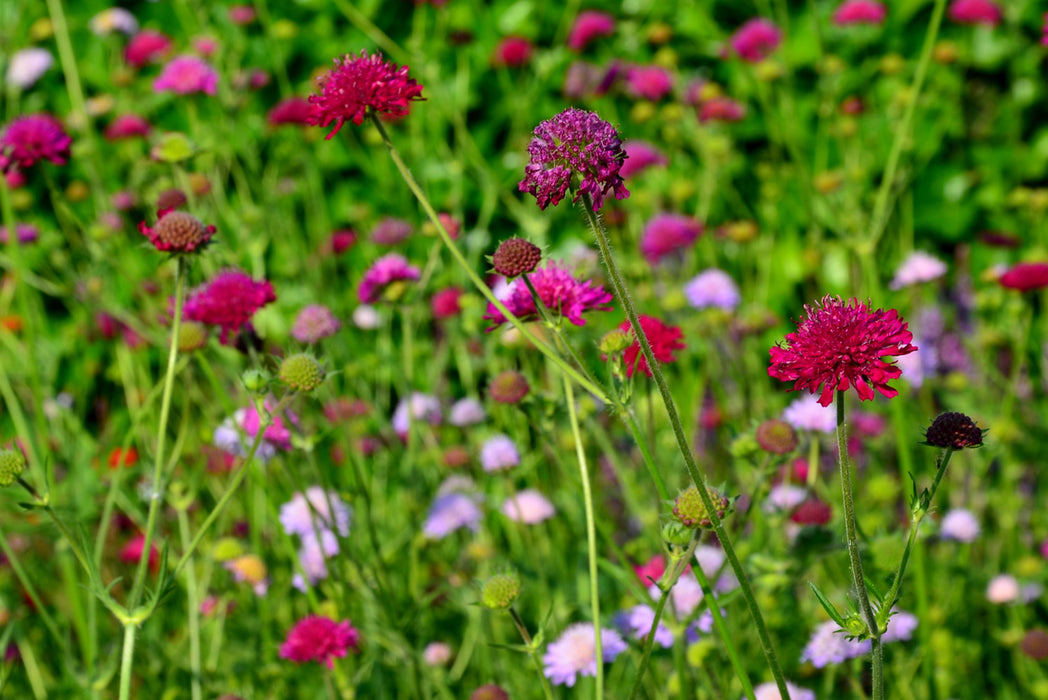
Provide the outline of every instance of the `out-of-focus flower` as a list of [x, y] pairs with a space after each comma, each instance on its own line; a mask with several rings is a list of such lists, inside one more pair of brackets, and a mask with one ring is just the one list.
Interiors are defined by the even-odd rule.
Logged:
[[687, 282], [684, 288], [684, 293], [690, 305], [696, 309], [717, 308], [732, 311], [741, 303], [741, 296], [737, 286], [729, 274], [716, 268], [710, 268], [702, 272]]
[[95, 35], [104, 36], [117, 32], [130, 36], [135, 34], [139, 28], [139, 23], [133, 14], [128, 10], [118, 7], [112, 7], [101, 11], [92, 17], [88, 24], [90, 29]]
[[357, 243], [358, 237], [355, 231], [348, 229], [334, 231], [324, 247], [323, 252], [336, 255], [340, 255], [350, 249]]
[[298, 97], [290, 97], [279, 102], [271, 108], [267, 114], [267, 122], [273, 126], [290, 125], [307, 125], [311, 108], [308, 100]]
[[436, 320], [443, 320], [455, 317], [461, 312], [460, 300], [465, 291], [458, 287], [449, 287], [439, 291], [433, 295], [430, 301], [431, 310]]
[[378, 245], [390, 246], [398, 244], [410, 237], [412, 230], [412, 226], [408, 221], [392, 217], [383, 217], [376, 225], [370, 237], [370, 241]]
[[[34, 224], [18, 223], [15, 227], [16, 238], [19, 244], [28, 244], [37, 241], [39, 237], [39, 230]], [[6, 226], [0, 226], [0, 243], [7, 245], [9, 241], [9, 234]]]
[[[647, 639], [654, 621], [654, 609], [646, 605], [638, 605], [624, 611], [618, 617], [619, 621], [617, 625], [632, 638], [643, 641]], [[674, 639], [673, 633], [660, 620], [654, 635], [654, 642], [664, 649], [672, 646]]]
[[733, 50], [744, 60], [748, 62], [761, 62], [777, 48], [782, 40], [782, 34], [776, 25], [764, 18], [755, 18], [746, 22], [731, 36], [730, 43]]
[[[577, 623], [568, 627], [555, 642], [550, 643], [543, 658], [544, 674], [556, 685], [574, 686], [579, 675], [595, 677], [597, 671], [596, 644], [596, 629], [592, 623]], [[627, 649], [628, 645], [616, 631], [608, 629], [600, 629], [603, 656], [601, 663], [614, 661], [617, 656]]]
[[[122, 562], [130, 564], [138, 564], [143, 555], [145, 540], [145, 534], [139, 533], [130, 539], [120, 550], [119, 557]], [[150, 546], [148, 565], [151, 571], [156, 571], [159, 565], [159, 552], [154, 541]]]
[[983, 25], [994, 27], [1002, 21], [1002, 9], [994, 2], [990, 0], [952, 0], [948, 10], [948, 15], [951, 20], [960, 24]]
[[340, 130], [346, 121], [350, 121], [359, 127], [369, 113], [398, 118], [408, 115], [412, 101], [422, 100], [422, 88], [415, 80], [408, 77], [408, 67], [385, 61], [380, 54], [369, 55], [365, 49], [357, 56], [348, 54], [341, 58], [334, 59], [335, 68], [317, 80], [320, 92], [309, 97], [311, 108], [309, 123], [321, 127], [334, 126], [326, 138], [330, 139]]
[[334, 315], [329, 308], [323, 305], [314, 304], [304, 307], [296, 317], [291, 330], [292, 337], [300, 343], [315, 343], [325, 338], [333, 336], [341, 327], [341, 323]]
[[144, 30], [132, 37], [125, 48], [124, 57], [126, 62], [135, 67], [140, 67], [157, 60], [170, 51], [173, 45], [171, 40], [164, 34], [150, 30]]
[[350, 521], [352, 517], [352, 508], [341, 499], [337, 492], [324, 490], [321, 486], [311, 486], [304, 492], [295, 493], [291, 500], [283, 504], [280, 509], [279, 520], [287, 535], [297, 534], [302, 537], [314, 534], [316, 530], [333, 530], [343, 537], [348, 536], [350, 529]]
[[737, 122], [742, 120], [746, 113], [745, 107], [737, 101], [728, 97], [714, 97], [701, 103], [698, 109], [700, 123], [717, 122]]
[[733, 572], [725, 566], [725, 556], [722, 549], [708, 545], [699, 545], [695, 551], [695, 560], [709, 579], [713, 581], [713, 589], [717, 594], [729, 592], [738, 588], [739, 583]]
[[462, 528], [467, 528], [474, 532], [479, 529], [479, 523], [483, 515], [478, 505], [480, 498], [472, 492], [472, 482], [467, 479], [463, 480], [452, 477], [445, 481], [431, 507], [423, 525], [423, 534], [430, 539], [442, 539], [452, 532]]
[[525, 178], [518, 183], [518, 190], [535, 195], [540, 209], [557, 205], [564, 197], [570, 187], [577, 187], [572, 200], [576, 204], [584, 194], [592, 198], [593, 211], [600, 209], [607, 195], [612, 194], [619, 200], [630, 196], [620, 175], [620, 169], [626, 156], [617, 132], [613, 126], [592, 112], [570, 108], [537, 125], [528, 148], [530, 159], [525, 169]]
[[872, 646], [870, 640], [859, 641], [847, 639], [845, 633], [835, 621], [829, 620], [817, 626], [801, 655], [801, 662], [810, 662], [817, 668], [822, 668], [831, 664], [838, 664], [850, 659], [868, 654]]
[[497, 67], [518, 67], [526, 65], [531, 59], [533, 48], [532, 42], [523, 37], [511, 36], [502, 39], [496, 47], [492, 60], [492, 64]]
[[603, 36], [609, 36], [615, 32], [615, 20], [613, 16], [604, 12], [588, 10], [578, 14], [567, 39], [567, 46], [574, 51], [582, 51], [593, 39]]
[[[765, 682], [754, 687], [754, 692], [755, 700], [783, 700], [776, 682]], [[815, 692], [809, 689], [800, 687], [788, 681], [786, 684], [791, 700], [816, 700], [816, 696]]]
[[366, 304], [362, 304], [354, 309], [352, 316], [353, 321], [356, 326], [364, 330], [372, 330], [376, 329], [382, 325], [382, 318], [378, 310], [373, 306]]
[[46, 114], [30, 114], [17, 117], [9, 123], [0, 136], [0, 170], [6, 170], [13, 165], [24, 171], [39, 161], [45, 160], [57, 165], [65, 165], [70, 155], [72, 139], [65, 131], [62, 124], [53, 116]]
[[508, 404], [517, 404], [525, 398], [530, 391], [530, 386], [523, 374], [514, 370], [504, 370], [491, 380], [488, 385], [488, 395], [494, 402]]
[[453, 425], [459, 427], [464, 427], [477, 424], [486, 420], [486, 413], [481, 403], [476, 399], [469, 397], [465, 397], [455, 402], [450, 409], [448, 422]]
[[414, 281], [420, 278], [421, 272], [418, 268], [413, 266], [401, 254], [391, 253], [377, 259], [363, 276], [358, 289], [358, 297], [361, 302], [369, 304], [379, 301], [388, 287], [397, 281]]
[[965, 509], [954, 509], [947, 512], [942, 518], [940, 525], [940, 536], [945, 540], [952, 540], [964, 543], [970, 543], [977, 539], [982, 531], [976, 516], [970, 511]]
[[444, 666], [450, 661], [452, 654], [451, 648], [447, 643], [441, 642], [431, 642], [425, 648], [422, 655], [424, 663], [430, 666]]
[[[553, 314], [566, 319], [578, 326], [584, 325], [583, 313], [589, 311], [610, 311], [612, 295], [590, 281], [582, 282], [575, 279], [569, 271], [550, 261], [543, 267], [537, 268], [528, 277], [546, 308]], [[514, 280], [503, 302], [510, 312], [522, 320], [531, 320], [539, 316], [534, 300], [526, 284], [520, 280]], [[483, 318], [493, 323], [487, 330], [493, 330], [507, 320], [493, 304], [489, 304]]]
[[350, 650], [357, 652], [359, 644], [359, 634], [348, 620], [340, 622], [321, 616], [309, 616], [297, 622], [289, 632], [287, 638], [280, 649], [280, 657], [299, 663], [314, 661], [326, 665], [329, 669], [334, 667], [333, 659], [345, 657]]
[[235, 24], [243, 26], [254, 22], [257, 17], [257, 12], [251, 5], [237, 5], [229, 8], [228, 15], [231, 21]]
[[1048, 286], [1048, 262], [1035, 262], [1033, 263], [1019, 263], [1010, 268], [999, 277], [998, 281], [1003, 287], [1024, 292], [1042, 289]]
[[[641, 315], [639, 319], [641, 327], [651, 347], [652, 353], [657, 361], [664, 364], [675, 361], [674, 352], [686, 347], [682, 339], [683, 335], [679, 327], [666, 325], [657, 318]], [[623, 357], [627, 376], [632, 377], [633, 373], [638, 370], [650, 377], [652, 373], [645, 357], [641, 352], [640, 341], [631, 331], [633, 330], [628, 318], [620, 324], [619, 329], [624, 332], [630, 333], [635, 338], [633, 342], [624, 352]]]
[[891, 289], [896, 290], [917, 284], [931, 281], [943, 276], [948, 270], [946, 263], [923, 251], [915, 251], [906, 258], [900, 265], [890, 285]]
[[1009, 574], [999, 574], [991, 579], [987, 586], [986, 593], [986, 597], [989, 602], [996, 604], [1005, 604], [1014, 602], [1019, 599], [1021, 592], [1020, 584], [1016, 578]]
[[554, 505], [542, 494], [538, 491], [533, 489], [525, 489], [506, 499], [502, 505], [501, 511], [513, 521], [528, 524], [537, 524], [554, 516], [556, 512]]
[[834, 23], [838, 25], [869, 24], [882, 24], [886, 18], [887, 10], [883, 3], [873, 0], [847, 0], [838, 7], [833, 16]]
[[782, 419], [798, 430], [804, 430], [829, 433], [836, 429], [836, 412], [834, 406], [823, 406], [815, 396], [804, 395], [795, 400], [783, 410]]
[[[259, 430], [261, 423], [254, 405], [236, 411], [232, 417], [227, 419], [214, 430], [213, 439], [215, 446], [236, 457], [245, 457]], [[290, 431], [282, 416], [276, 415], [263, 434], [263, 439], [256, 453], [256, 457], [264, 463], [269, 461], [279, 450], [284, 451], [291, 450]], [[271, 410], [274, 406], [271, 400], [267, 399], [265, 403], [267, 410]], [[289, 415], [289, 420], [294, 420]]]
[[790, 521], [799, 525], [806, 526], [826, 526], [832, 519], [833, 512], [830, 506], [816, 497], [812, 497], [807, 499], [796, 508], [790, 517]]
[[641, 172], [652, 166], [666, 166], [669, 160], [652, 145], [643, 141], [625, 141], [622, 148], [626, 154], [626, 159], [622, 165], [619, 175], [623, 178], [628, 178]]
[[391, 421], [394, 431], [403, 438], [407, 436], [410, 424], [414, 421], [423, 422], [432, 425], [439, 425], [444, 418], [438, 397], [414, 391], [409, 398], [401, 400], [394, 411]]
[[116, 117], [106, 128], [104, 132], [104, 137], [108, 140], [117, 140], [136, 137], [144, 137], [148, 135], [151, 129], [149, 122], [140, 116], [132, 114], [124, 114]]
[[636, 66], [629, 69], [626, 78], [627, 89], [633, 97], [654, 101], [661, 100], [673, 90], [674, 81], [673, 74], [663, 67], [655, 65]]
[[807, 498], [808, 492], [804, 487], [795, 484], [783, 483], [772, 487], [764, 504], [764, 509], [773, 512], [784, 512], [789, 513], [799, 506]]
[[826, 295], [817, 306], [805, 305], [806, 317], [799, 323], [797, 331], [786, 335], [786, 347], [775, 346], [770, 349], [771, 362], [768, 371], [769, 376], [794, 383], [791, 390], [806, 390], [815, 395], [821, 389], [819, 403], [826, 407], [833, 402], [835, 393], [854, 387], [861, 400], [873, 400], [876, 390], [889, 399], [899, 393], [887, 384], [888, 380], [900, 377], [902, 372], [891, 360], [895, 357], [911, 353], [918, 349], [912, 343], [912, 334], [895, 310], [869, 310], [865, 304], [853, 299], [846, 303], [838, 297]]
[[246, 554], [222, 563], [225, 569], [232, 574], [235, 582], [246, 582], [251, 584], [255, 594], [260, 597], [265, 595], [268, 591], [269, 583], [267, 568], [261, 557], [251, 554]]
[[211, 95], [216, 95], [218, 76], [214, 69], [204, 59], [190, 55], [183, 55], [175, 58], [165, 65], [160, 75], [153, 83], [154, 91], [159, 92], [167, 91], [183, 95], [201, 92]]
[[504, 434], [498, 434], [488, 439], [482, 446], [480, 454], [480, 461], [483, 468], [486, 472], [504, 471], [520, 464], [520, 456], [517, 447], [513, 440]]
[[221, 343], [226, 344], [247, 325], [258, 310], [277, 299], [271, 284], [267, 280], [256, 281], [242, 271], [230, 270], [220, 273], [209, 282], [191, 293], [186, 301], [183, 313], [183, 319], [219, 326], [221, 330]]
[[30, 87], [38, 81], [54, 64], [54, 59], [50, 51], [41, 47], [30, 47], [15, 52], [10, 55], [6, 77], [7, 83], [22, 89]]
[[340, 549], [337, 536], [331, 530], [322, 529], [301, 535], [301, 547], [298, 552], [299, 563], [305, 576], [297, 572], [292, 579], [292, 585], [298, 590], [305, 592], [309, 586], [314, 586], [320, 581], [326, 579], [329, 574], [326, 562], [340, 553]]
[[139, 223], [139, 230], [159, 252], [189, 253], [206, 248], [210, 242], [216, 230], [215, 226], [211, 225], [206, 226], [197, 218], [187, 213], [174, 210], [163, 210], [154, 227], [149, 227], [144, 221]]
[[[679, 577], [670, 592], [669, 606], [668, 610], [679, 620], [683, 621], [690, 617], [702, 601], [704, 596], [702, 589], [693, 573], [686, 573]], [[662, 592], [656, 584], [651, 584], [647, 589], [653, 600], [658, 600]]]
[[911, 639], [914, 631], [918, 626], [919, 622], [917, 617], [911, 613], [904, 611], [893, 610], [887, 624], [887, 628], [882, 636], [882, 642], [887, 643], [898, 641], [907, 641]]
[[703, 231], [703, 224], [692, 218], [670, 213], [660, 213], [653, 217], [646, 225], [640, 241], [640, 249], [646, 260], [653, 265], [672, 255], [679, 255], [696, 241]]

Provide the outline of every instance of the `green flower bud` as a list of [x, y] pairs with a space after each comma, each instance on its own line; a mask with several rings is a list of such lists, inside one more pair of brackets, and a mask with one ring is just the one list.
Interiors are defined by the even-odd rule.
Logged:
[[26, 461], [22, 451], [15, 449], [5, 449], [0, 452], [0, 487], [11, 486], [23, 472], [26, 465]]
[[518, 596], [520, 591], [520, 584], [516, 574], [512, 573], [495, 574], [485, 583], [482, 591], [481, 600], [483, 606], [493, 610], [506, 610], [511, 606]]

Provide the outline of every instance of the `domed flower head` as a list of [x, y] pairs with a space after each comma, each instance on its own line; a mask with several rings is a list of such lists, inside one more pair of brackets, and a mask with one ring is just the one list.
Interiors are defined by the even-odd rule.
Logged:
[[8, 124], [0, 138], [0, 162], [7, 162], [6, 170], [13, 164], [24, 171], [39, 161], [45, 160], [58, 165], [65, 165], [69, 157], [72, 139], [65, 131], [62, 124], [53, 116], [46, 114], [31, 114], [18, 117]]
[[409, 112], [411, 101], [425, 99], [421, 97], [422, 88], [415, 80], [408, 77], [408, 68], [383, 60], [381, 54], [370, 55], [363, 49], [358, 56], [348, 54], [341, 58], [334, 59], [335, 69], [317, 79], [320, 93], [309, 96], [310, 107], [309, 124], [324, 127], [335, 124], [327, 138], [331, 138], [339, 131], [346, 121], [351, 121], [359, 127], [369, 113], [398, 117], [406, 116]]
[[166, 54], [172, 48], [172, 42], [166, 35], [150, 30], [145, 30], [132, 37], [125, 49], [124, 56], [126, 62], [135, 67], [140, 67]]
[[530, 60], [534, 46], [528, 39], [517, 36], [511, 36], [501, 40], [495, 50], [492, 60], [492, 64], [497, 67], [520, 67], [526, 65]]
[[427, 539], [441, 539], [460, 528], [467, 528], [474, 532], [478, 530], [483, 514], [479, 506], [481, 498], [474, 493], [475, 488], [472, 481], [465, 477], [448, 477], [440, 487], [423, 525], [423, 533]]
[[32, 47], [16, 51], [10, 56], [6, 78], [8, 83], [23, 89], [32, 86], [54, 65], [54, 59], [52, 55], [47, 49], [39, 47]]
[[940, 525], [940, 536], [945, 540], [951, 540], [966, 543], [970, 543], [977, 539], [981, 532], [979, 521], [971, 511], [964, 509], [954, 509], [947, 512], [942, 518]]
[[310, 103], [305, 99], [298, 97], [291, 97], [277, 103], [267, 114], [267, 121], [271, 126], [292, 125], [307, 125], [311, 108]]
[[[682, 340], [682, 333], [680, 327], [668, 326], [657, 318], [641, 315], [639, 319], [641, 327], [650, 344], [654, 356], [661, 364], [675, 361], [674, 351], [686, 348]], [[635, 340], [624, 352], [624, 359], [627, 376], [631, 378], [637, 369], [650, 377], [652, 373], [644, 356], [641, 351], [639, 338]], [[628, 319], [620, 324], [619, 329], [625, 332], [631, 331], [631, 325]]]
[[104, 132], [104, 137], [110, 141], [130, 138], [147, 136], [151, 130], [151, 126], [148, 121], [138, 115], [130, 114], [125, 114], [117, 117], [107, 126]]
[[195, 217], [187, 213], [171, 209], [161, 210], [157, 223], [151, 228], [144, 221], [139, 223], [139, 230], [159, 252], [190, 253], [205, 248], [210, 242], [216, 230], [215, 226], [211, 225], [206, 226]]
[[271, 284], [267, 280], [256, 281], [247, 274], [236, 270], [229, 270], [221, 273], [205, 285], [191, 293], [185, 304], [183, 315], [183, 319], [219, 326], [221, 330], [221, 343], [226, 344], [249, 323], [254, 314], [264, 306], [276, 300], [276, 296]]
[[674, 80], [672, 73], [663, 67], [655, 65], [639, 66], [630, 68], [627, 73], [627, 88], [631, 96], [652, 101], [658, 101], [667, 95], [673, 90]]
[[361, 302], [367, 304], [379, 301], [388, 287], [398, 281], [412, 281], [420, 279], [421, 273], [419, 269], [409, 264], [406, 258], [396, 253], [391, 253], [380, 258], [369, 268], [362, 279], [358, 289], [358, 297]]
[[834, 23], [841, 26], [857, 24], [881, 24], [885, 19], [887, 11], [883, 3], [873, 0], [847, 0], [838, 7], [833, 16]]
[[309, 616], [297, 622], [289, 632], [286, 640], [280, 649], [280, 657], [299, 663], [313, 661], [324, 664], [330, 669], [334, 667], [333, 658], [346, 657], [348, 650], [357, 651], [359, 643], [359, 634], [348, 621], [337, 622], [328, 618], [319, 616]]
[[580, 51], [594, 39], [598, 37], [611, 35], [615, 29], [615, 20], [613, 16], [604, 12], [592, 10], [588, 10], [579, 13], [568, 36], [567, 43], [568, 47], [575, 51]]
[[732, 36], [730, 40], [732, 48], [744, 61], [756, 63], [762, 61], [778, 47], [782, 39], [782, 34], [776, 25], [764, 18], [754, 18], [743, 24]]
[[201, 92], [211, 95], [216, 95], [218, 76], [214, 69], [204, 60], [196, 56], [184, 55], [175, 58], [164, 67], [159, 77], [154, 81], [153, 86], [155, 92], [168, 91], [183, 95]]
[[302, 343], [315, 343], [322, 339], [333, 335], [340, 329], [341, 324], [328, 307], [321, 305], [308, 305], [300, 311], [293, 324], [291, 334], [294, 339]]
[[741, 296], [738, 288], [731, 276], [719, 269], [711, 268], [704, 271], [685, 284], [684, 292], [689, 304], [696, 309], [717, 308], [730, 311], [735, 309], [741, 301]]
[[1002, 12], [999, 6], [990, 0], [953, 0], [948, 9], [948, 15], [951, 20], [960, 24], [981, 25], [993, 27], [1000, 23], [1002, 19]]
[[556, 512], [554, 505], [542, 494], [538, 491], [533, 489], [525, 489], [511, 496], [504, 501], [501, 509], [504, 515], [516, 522], [527, 524], [537, 524], [554, 516]]
[[[545, 266], [535, 269], [528, 277], [546, 308], [554, 315], [565, 318], [575, 325], [582, 326], [585, 322], [581, 315], [587, 311], [610, 311], [612, 296], [604, 288], [589, 281], [583, 282], [576, 280], [569, 271], [550, 261]], [[512, 283], [503, 302], [510, 312], [522, 320], [532, 320], [539, 316], [534, 300], [525, 282], [518, 279]], [[486, 329], [492, 331], [507, 320], [493, 304], [489, 304], [483, 318], [494, 323]]]
[[[577, 623], [568, 627], [555, 642], [550, 643], [543, 658], [544, 674], [556, 685], [574, 686], [579, 675], [595, 677], [597, 672], [596, 643], [596, 629], [592, 623]], [[627, 649], [627, 644], [618, 632], [608, 629], [600, 629], [603, 657], [600, 663], [613, 661], [617, 656]]]
[[947, 264], [924, 251], [915, 251], [906, 258], [900, 265], [890, 285], [891, 289], [896, 290], [917, 284], [935, 280], [947, 273]]
[[480, 454], [480, 462], [485, 472], [495, 472], [507, 470], [520, 464], [520, 456], [517, 446], [511, 438], [503, 434], [497, 434], [488, 439], [482, 446]]
[[626, 159], [620, 170], [621, 177], [628, 178], [641, 172], [652, 166], [666, 166], [669, 160], [651, 144], [641, 141], [626, 141], [623, 145], [623, 149], [626, 154]]
[[872, 310], [853, 298], [846, 303], [839, 298], [826, 295], [817, 306], [805, 305], [806, 317], [799, 323], [797, 331], [786, 335], [786, 346], [775, 346], [770, 349], [771, 363], [768, 370], [769, 376], [785, 381], [794, 381], [793, 391], [807, 390], [814, 395], [821, 389], [819, 403], [826, 407], [832, 403], [835, 391], [845, 391], [853, 385], [861, 400], [872, 400], [876, 390], [889, 399], [899, 393], [886, 383], [901, 376], [901, 370], [889, 359], [914, 352], [918, 349], [912, 344], [913, 336], [895, 310]]
[[823, 668], [828, 665], [841, 663], [849, 659], [855, 658], [869, 653], [871, 646], [870, 640], [861, 641], [848, 639], [843, 629], [834, 620], [829, 620], [820, 624], [813, 633], [801, 656], [801, 662], [810, 662], [817, 668]]
[[666, 258], [675, 254], [692, 245], [703, 232], [703, 224], [689, 217], [668, 213], [661, 213], [652, 218], [646, 225], [640, 241], [641, 252], [649, 263], [654, 265]]
[[1024, 292], [1042, 289], [1048, 285], [1048, 263], [1040, 262], [1036, 263], [1021, 263], [1017, 264], [1002, 274], [998, 280], [1003, 287]]
[[461, 312], [461, 298], [465, 291], [458, 287], [453, 286], [441, 290], [434, 294], [430, 301], [431, 311], [435, 320], [443, 320], [455, 317]]
[[622, 200], [630, 195], [619, 172], [626, 157], [617, 130], [593, 112], [570, 108], [537, 126], [528, 148], [530, 160], [525, 169], [525, 178], [518, 184], [519, 191], [529, 193], [536, 197], [540, 209], [559, 204], [570, 187], [573, 192], [573, 202], [577, 203], [584, 194], [591, 196], [593, 210], [598, 211], [609, 193]]

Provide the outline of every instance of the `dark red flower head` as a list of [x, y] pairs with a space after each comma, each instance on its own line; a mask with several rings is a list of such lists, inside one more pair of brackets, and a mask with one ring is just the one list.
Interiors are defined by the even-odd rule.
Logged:
[[230, 336], [239, 332], [259, 309], [277, 299], [271, 284], [267, 280], [255, 281], [246, 273], [235, 270], [229, 270], [219, 274], [203, 287], [193, 292], [186, 301], [183, 313], [183, 319], [219, 326], [222, 330], [221, 342], [227, 345]]
[[1006, 288], [1018, 290], [1023, 292], [1036, 290], [1048, 287], [1048, 263], [1040, 262], [1038, 263], [1019, 263], [1002, 274], [999, 279], [1000, 284]]
[[407, 116], [412, 101], [421, 99], [422, 87], [408, 76], [408, 67], [399, 67], [395, 63], [384, 61], [381, 54], [368, 55], [367, 50], [362, 50], [359, 56], [347, 55], [340, 59], [336, 58], [334, 69], [317, 80], [321, 93], [309, 96], [310, 107], [309, 124], [326, 127], [334, 123], [334, 127], [326, 138], [331, 139], [340, 129], [347, 120], [360, 127], [369, 112], [395, 117]]
[[69, 157], [72, 139], [65, 131], [62, 124], [53, 116], [46, 114], [31, 114], [18, 117], [11, 122], [0, 136], [0, 160], [5, 161], [5, 168], [13, 164], [24, 170], [41, 160], [46, 160], [58, 165], [65, 165]]
[[283, 100], [276, 104], [267, 114], [267, 122], [273, 126], [288, 125], [304, 125], [308, 124], [311, 107], [308, 101], [299, 97], [292, 97]]
[[173, 45], [171, 40], [163, 34], [150, 30], [144, 30], [130, 39], [124, 53], [125, 61], [134, 67], [140, 67], [154, 60], [167, 53]]
[[357, 651], [359, 643], [359, 634], [349, 621], [337, 622], [328, 618], [319, 616], [309, 616], [299, 621], [289, 632], [286, 640], [280, 649], [280, 657], [299, 663], [315, 661], [333, 668], [333, 659], [346, 656], [349, 650]]
[[116, 117], [106, 128], [104, 132], [104, 137], [108, 140], [117, 140], [138, 137], [143, 137], [149, 134], [151, 127], [148, 121], [142, 117], [134, 114], [125, 114]]
[[902, 372], [893, 362], [883, 359], [909, 354], [917, 350], [907, 323], [900, 318], [896, 310], [869, 310], [866, 305], [853, 298], [846, 303], [840, 298], [827, 295], [815, 306], [805, 305], [806, 317], [799, 323], [797, 331], [786, 335], [786, 346], [775, 346], [770, 349], [771, 363], [768, 370], [769, 377], [795, 382], [791, 390], [807, 390], [814, 395], [821, 389], [819, 404], [829, 406], [833, 401], [835, 391], [844, 391], [854, 385], [861, 400], [872, 400], [875, 389], [888, 398], [893, 397], [899, 392], [887, 385], [887, 381], [901, 376]]
[[[682, 340], [682, 332], [679, 327], [669, 326], [665, 324], [657, 318], [641, 315], [639, 321], [642, 329], [650, 344], [654, 357], [661, 363], [675, 362], [674, 351], [686, 348]], [[636, 368], [650, 377], [652, 373], [645, 358], [642, 353], [639, 340], [635, 339], [631, 345], [624, 351], [624, 359], [627, 376], [631, 378]], [[628, 319], [620, 324], [619, 329], [625, 332], [630, 332], [631, 325]]]

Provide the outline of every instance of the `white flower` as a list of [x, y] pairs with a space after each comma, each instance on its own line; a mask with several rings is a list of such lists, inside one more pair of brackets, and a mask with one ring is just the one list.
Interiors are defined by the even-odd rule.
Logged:
[[46, 49], [38, 47], [30, 47], [16, 52], [10, 56], [7, 73], [7, 82], [22, 89], [32, 86], [54, 65], [54, 59], [51, 53]]

